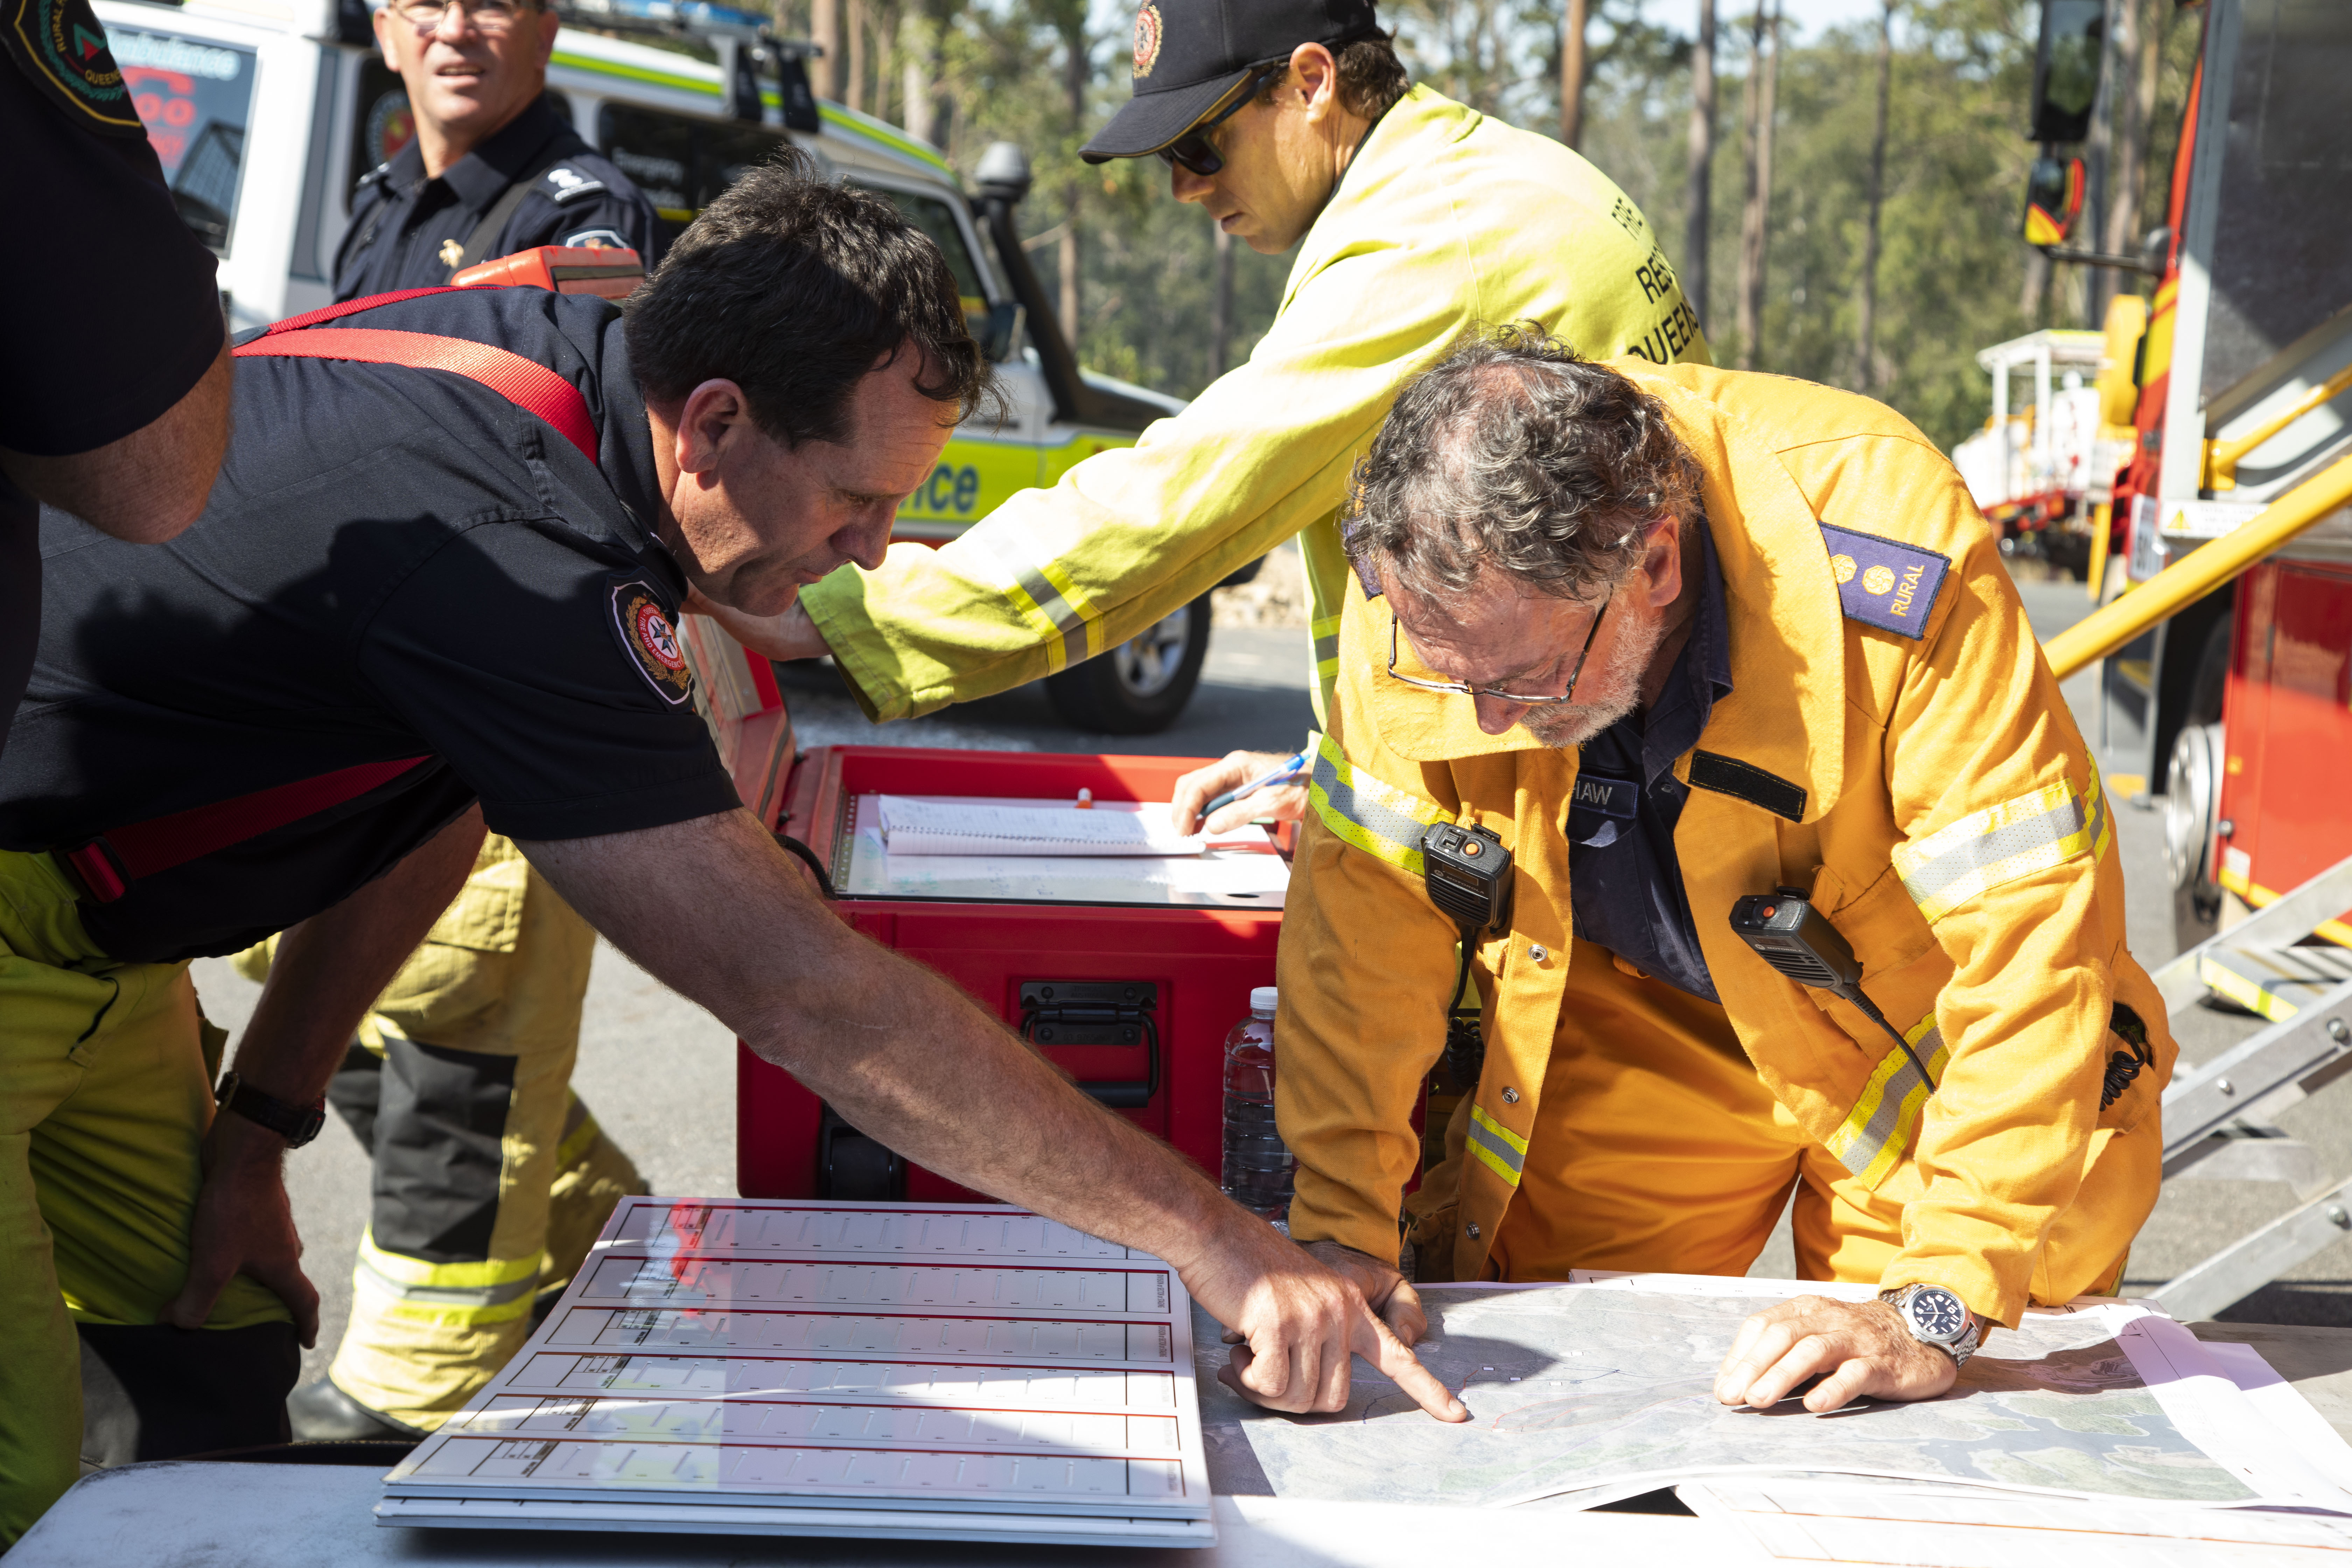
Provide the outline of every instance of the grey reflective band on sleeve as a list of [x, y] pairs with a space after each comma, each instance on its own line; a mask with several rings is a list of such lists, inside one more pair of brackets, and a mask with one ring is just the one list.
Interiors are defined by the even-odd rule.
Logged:
[[[1828, 1150], [1852, 1173], [1874, 1189], [1908, 1152], [1917, 1123], [1931, 1091], [1908, 1054], [1895, 1047], [1883, 1056], [1839, 1128], [1827, 1142]], [[1948, 1059], [1948, 1051], [1933, 1012], [1904, 1034], [1906, 1041], [1940, 1079]]]
[[2111, 825], [2095, 765], [2087, 770], [2087, 786], [2080, 795], [2066, 779], [1967, 816], [1916, 842], [1895, 847], [1893, 863], [1924, 917], [1932, 923], [1954, 909], [1990, 889], [2082, 855], [2103, 856], [2111, 842]]
[[1415, 877], [1424, 870], [1421, 839], [1424, 828], [1453, 818], [1436, 804], [1394, 788], [1357, 769], [1348, 760], [1338, 742], [1326, 734], [1319, 739], [1311, 775], [1309, 802], [1320, 820], [1337, 837]]

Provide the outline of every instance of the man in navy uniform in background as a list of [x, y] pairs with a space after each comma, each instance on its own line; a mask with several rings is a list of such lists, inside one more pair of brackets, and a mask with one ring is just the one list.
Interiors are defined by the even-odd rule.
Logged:
[[362, 179], [334, 268], [337, 300], [446, 283], [453, 273], [486, 260], [543, 245], [601, 245], [635, 248], [649, 271], [659, 258], [659, 225], [653, 205], [615, 166], [592, 151], [545, 93], [546, 67], [561, 24], [541, 0], [392, 0], [373, 14], [383, 62], [403, 78], [414, 120], [415, 140]]

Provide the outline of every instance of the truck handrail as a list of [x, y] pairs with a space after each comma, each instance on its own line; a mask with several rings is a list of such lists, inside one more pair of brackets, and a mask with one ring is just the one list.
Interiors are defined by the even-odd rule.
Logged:
[[2352, 499], [2352, 455], [2346, 455], [2295, 486], [2246, 522], [2158, 574], [2140, 586], [2049, 640], [2043, 650], [2054, 674], [2063, 680], [2095, 660], [2103, 658], [2219, 586], [2232, 580]]
[[2352, 365], [2347, 365], [2284, 410], [2245, 436], [2231, 440], [2208, 442], [2205, 485], [2216, 490], [2236, 488], [2236, 468], [2242, 459], [2302, 417], [2336, 397], [2352, 384]]

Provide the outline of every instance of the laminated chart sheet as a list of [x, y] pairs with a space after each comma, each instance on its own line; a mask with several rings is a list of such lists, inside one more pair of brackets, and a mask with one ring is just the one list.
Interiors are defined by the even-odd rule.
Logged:
[[740, 1531], [929, 1539], [1201, 1545], [1215, 1539], [1193, 1373], [1190, 1299], [1171, 1267], [1019, 1210], [997, 1205], [873, 1205], [625, 1197], [572, 1285], [507, 1369], [388, 1476], [380, 1523]]

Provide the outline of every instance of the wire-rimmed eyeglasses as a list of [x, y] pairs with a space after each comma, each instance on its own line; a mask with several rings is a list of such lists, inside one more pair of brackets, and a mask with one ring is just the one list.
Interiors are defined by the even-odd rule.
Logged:
[[1224, 165], [1222, 156], [1204, 133], [1225, 121], [1253, 100], [1263, 83], [1271, 77], [1287, 69], [1287, 58], [1277, 64], [1256, 67], [1235, 90], [1231, 102], [1194, 124], [1183, 134], [1154, 154], [1171, 167], [1178, 165], [1205, 178], [1220, 173]]
[[1557, 696], [1519, 694], [1495, 689], [1474, 688], [1465, 682], [1427, 679], [1400, 673], [1396, 668], [1399, 646], [1399, 626], [1393, 616], [1387, 673], [1393, 679], [1417, 688], [1436, 692], [1489, 698], [1525, 706], [1561, 705], [1571, 702], [1581, 673], [1613, 597], [1613, 591], [1596, 614], [1570, 675], [1566, 689]]
[[452, 5], [462, 10], [471, 20], [476, 30], [488, 36], [507, 32], [520, 15], [541, 8], [532, 0], [396, 0], [392, 8], [400, 17], [425, 34], [438, 30]]

